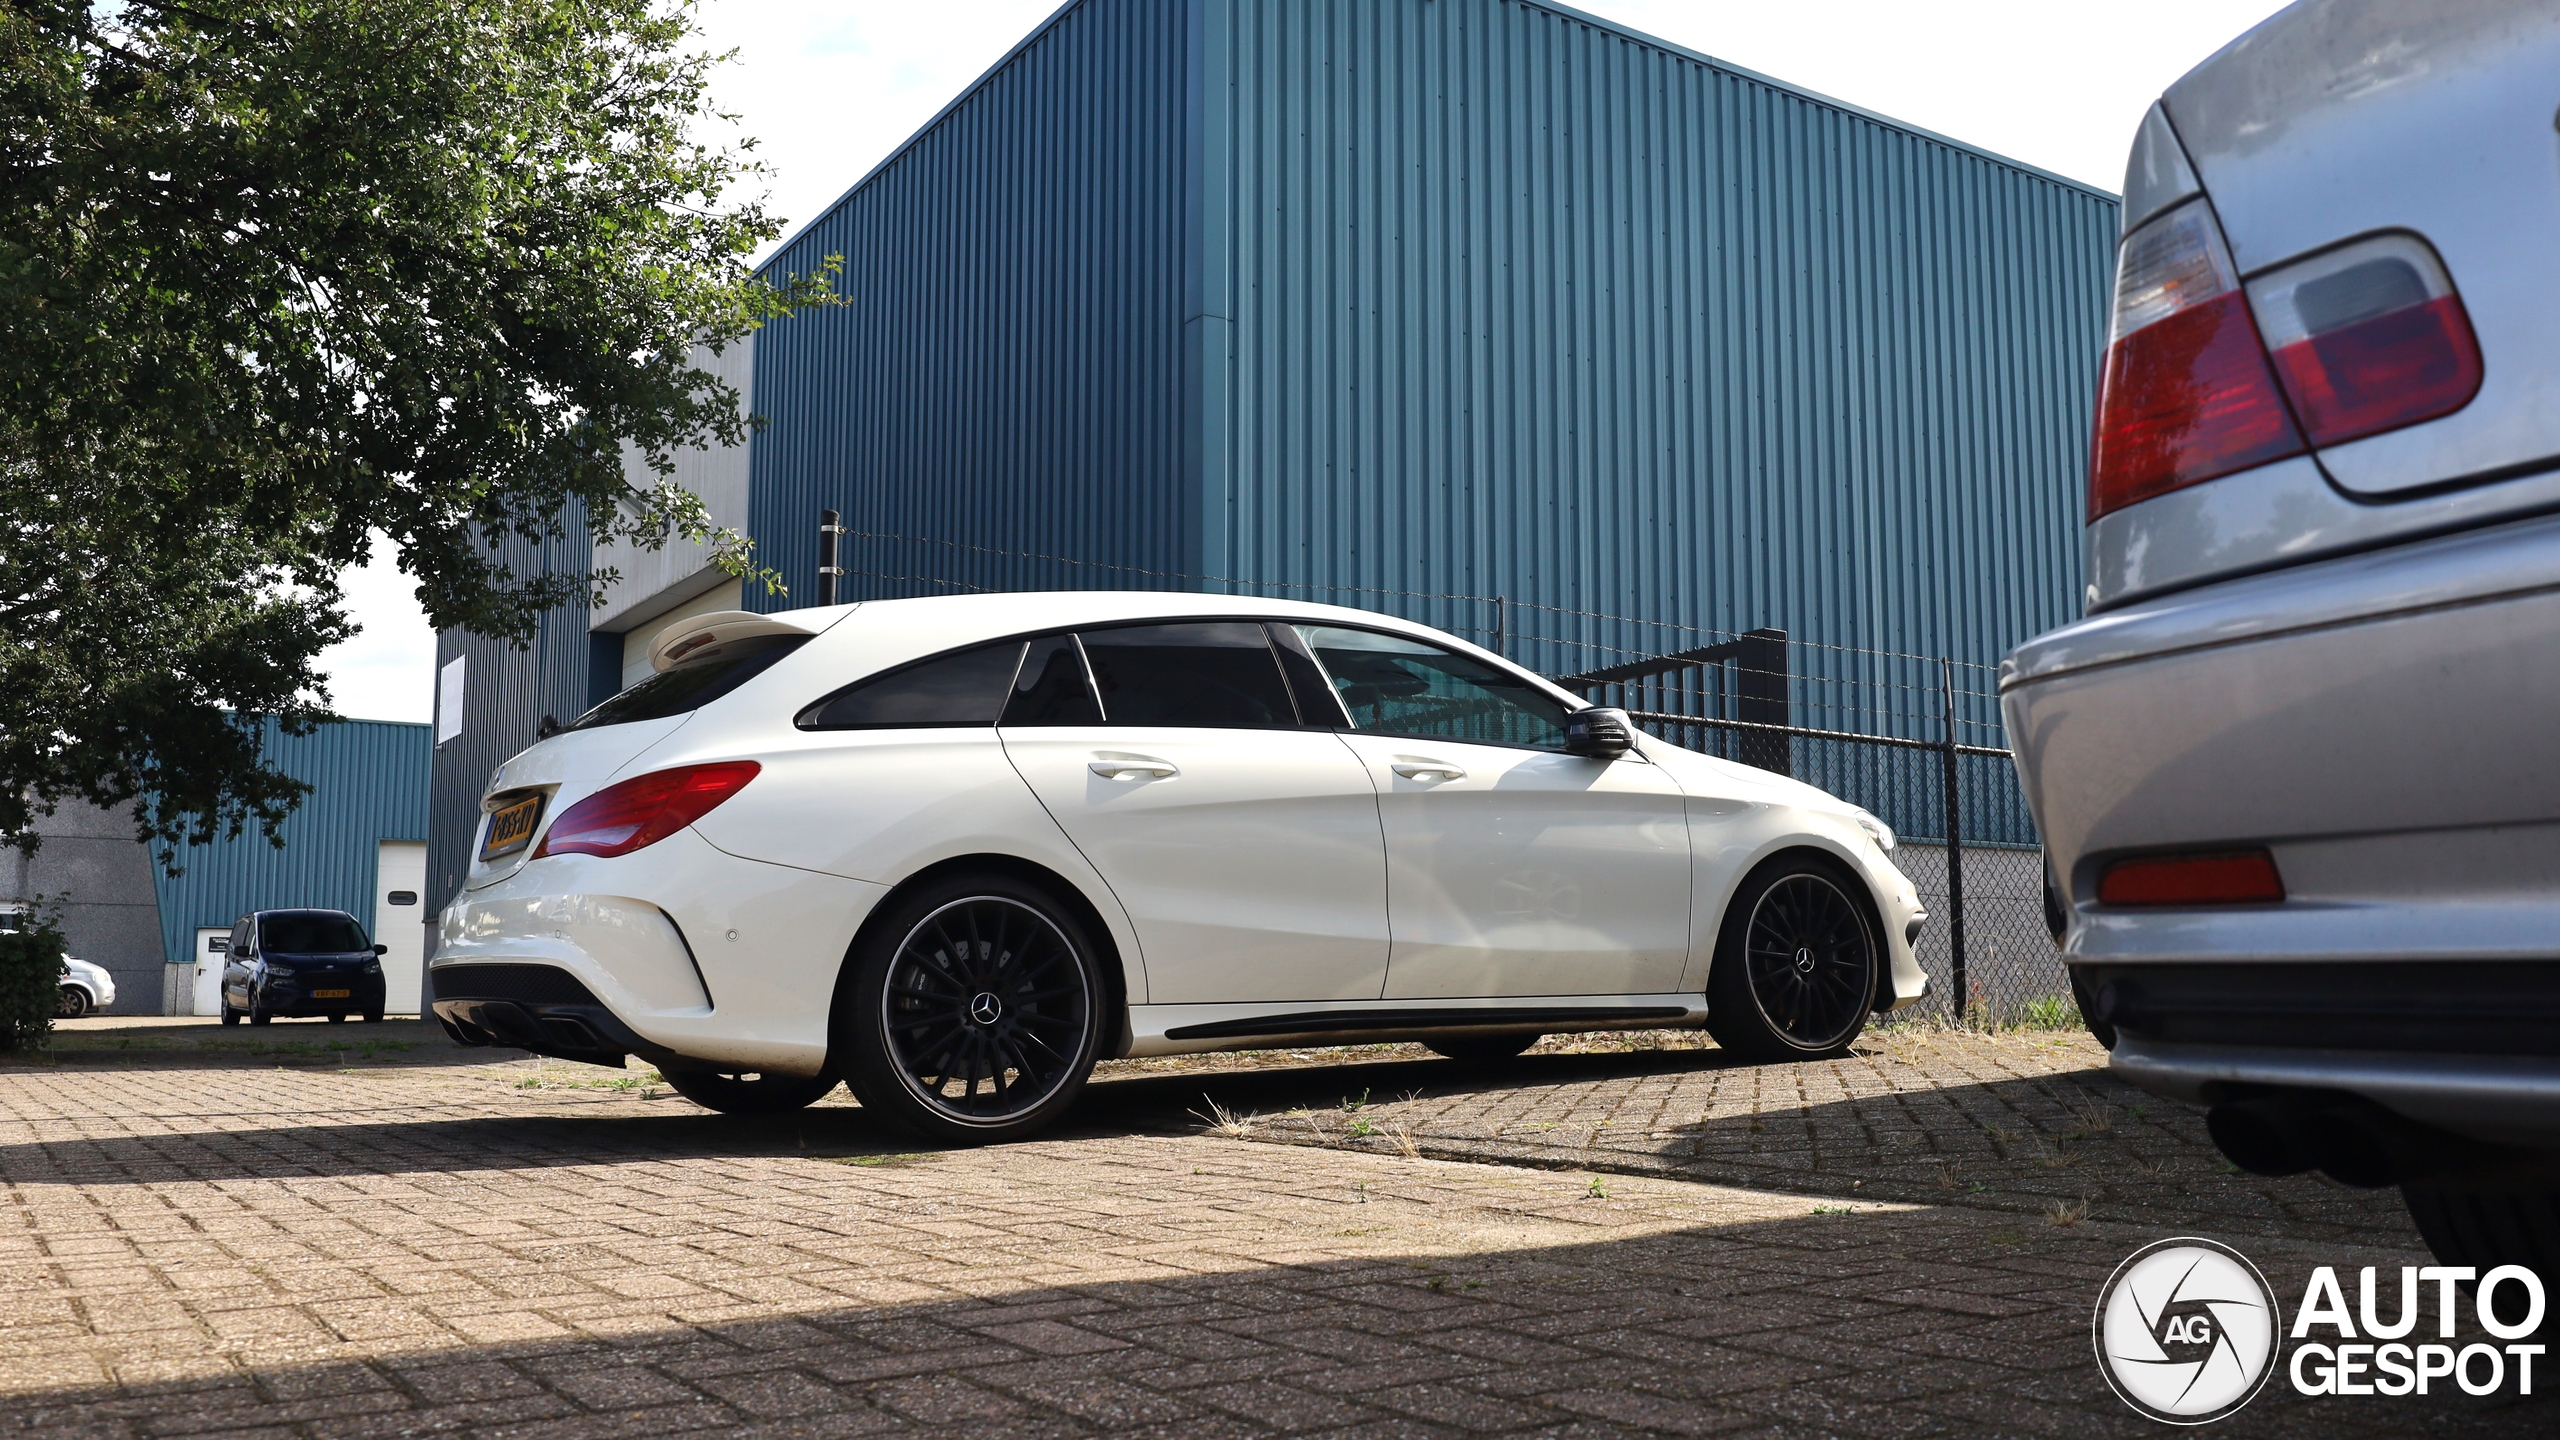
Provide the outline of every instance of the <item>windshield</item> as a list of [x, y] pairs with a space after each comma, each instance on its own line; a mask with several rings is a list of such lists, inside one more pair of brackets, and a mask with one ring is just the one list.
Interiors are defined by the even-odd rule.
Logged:
[[655, 675], [603, 702], [564, 728], [574, 730], [665, 718], [691, 712], [734, 690], [805, 643], [809, 637], [801, 635], [769, 635], [735, 641], [721, 647], [721, 658], [678, 667]]
[[296, 911], [268, 913], [260, 921], [261, 952], [285, 954], [329, 954], [371, 950], [371, 944], [362, 928], [350, 915], [332, 911]]

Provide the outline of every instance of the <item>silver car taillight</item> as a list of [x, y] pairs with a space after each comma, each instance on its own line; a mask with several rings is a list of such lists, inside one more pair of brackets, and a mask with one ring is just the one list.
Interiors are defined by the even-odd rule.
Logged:
[[2162, 214], [2127, 237], [2120, 251], [2112, 335], [2101, 391], [2089, 484], [2089, 520], [2170, 491], [2300, 453], [2305, 447], [2277, 385], [2213, 213], [2200, 197]]
[[2440, 260], [2426, 242], [2414, 234], [2394, 233], [2366, 238], [2263, 274], [2247, 283], [2249, 301], [2287, 395], [2313, 446], [2340, 443], [2442, 416], [2465, 406], [2481, 386], [2482, 362], [2471, 322]]

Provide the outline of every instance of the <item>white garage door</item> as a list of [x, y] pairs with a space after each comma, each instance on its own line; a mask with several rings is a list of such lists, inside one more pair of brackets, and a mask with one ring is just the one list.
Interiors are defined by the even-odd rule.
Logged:
[[426, 846], [421, 842], [379, 841], [375, 909], [371, 928], [376, 941], [389, 947], [383, 958], [386, 1012], [394, 1014], [422, 1014], [424, 925], [428, 917], [423, 901], [426, 867]]

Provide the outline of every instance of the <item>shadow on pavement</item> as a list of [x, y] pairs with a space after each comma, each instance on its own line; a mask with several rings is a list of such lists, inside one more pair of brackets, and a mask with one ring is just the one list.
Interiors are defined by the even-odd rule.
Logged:
[[265, 1026], [224, 1026], [214, 1021], [184, 1025], [156, 1024], [55, 1030], [48, 1045], [32, 1051], [0, 1053], [0, 1074], [23, 1070], [52, 1070], [69, 1074], [128, 1068], [271, 1069], [277, 1066], [346, 1064], [464, 1066], [527, 1058], [528, 1052], [495, 1048], [469, 1049], [455, 1045], [432, 1020], [390, 1020], [373, 1025], [357, 1020], [335, 1025], [324, 1019], [279, 1019]]
[[[1869, 1212], [1854, 1217], [1713, 1224], [1588, 1243], [1235, 1263], [1212, 1274], [1123, 1261], [1147, 1277], [1013, 1288], [1006, 1275], [1059, 1271], [1033, 1219], [984, 1216], [978, 1277], [949, 1282], [980, 1297], [862, 1305], [827, 1297], [798, 1314], [695, 1321], [686, 1312], [732, 1301], [663, 1299], [608, 1312], [585, 1333], [515, 1310], [540, 1338], [471, 1345], [429, 1333], [353, 1360], [298, 1364], [288, 1353], [194, 1368], [190, 1379], [20, 1388], [0, 1429], [25, 1434], [152, 1433], [309, 1425], [328, 1435], [487, 1429], [517, 1434], [755, 1433], [1183, 1436], [1581, 1434], [1766, 1434], [2132, 1436], [2159, 1432], [2110, 1395], [2089, 1354], [2091, 1298], [2133, 1242], [2122, 1233], [2042, 1236], [2030, 1247], [1927, 1212]], [[2309, 1400], [2295, 1394], [2278, 1378], [2215, 1435], [2484, 1436], [2560, 1433], [2551, 1398], [2471, 1400], [2440, 1381], [2426, 1399]], [[2279, 1290], [2298, 1294], [2317, 1251], [2280, 1245], [2257, 1256]], [[1384, 1193], [1363, 1221], [1427, 1223], [1428, 1208]], [[873, 1248], [864, 1255], [885, 1287], [919, 1265], [916, 1255]]]
[[[1154, 1074], [1098, 1080], [1049, 1139], [1217, 1131], [1238, 1139], [1348, 1151], [1665, 1178], [1821, 1196], [2009, 1211], [2061, 1227], [2087, 1217], [2190, 1229], [2409, 1246], [2415, 1237], [2395, 1190], [2353, 1191], [2314, 1176], [2271, 1179], [2240, 1174], [2213, 1150], [2196, 1110], [2143, 1096], [2093, 1068], [1969, 1083], [1920, 1083], [1873, 1055], [1823, 1064], [1750, 1066], [1711, 1050], [1532, 1055], [1488, 1071], [1435, 1059]], [[915, 1152], [935, 1147], [883, 1127], [845, 1097], [784, 1117], [718, 1117], [667, 1093], [645, 1104], [628, 1094], [525, 1101], [587, 1107], [590, 1114], [486, 1114], [490, 1101], [511, 1106], [515, 1092], [492, 1089], [456, 1105], [484, 1113], [380, 1120], [378, 1111], [351, 1105], [343, 1122], [316, 1115], [309, 1124], [0, 1144], [0, 1178], [21, 1182], [113, 1183], [512, 1169], [742, 1155], [836, 1158]]]

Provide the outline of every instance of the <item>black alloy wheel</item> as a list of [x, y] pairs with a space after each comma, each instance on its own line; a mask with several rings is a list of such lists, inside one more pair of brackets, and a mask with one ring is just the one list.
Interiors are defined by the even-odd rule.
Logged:
[[1092, 1069], [1100, 1043], [1102, 990], [1093, 947], [1073, 913], [1036, 886], [1005, 876], [936, 885], [910, 899], [875, 930], [871, 953], [857, 956], [838, 1031], [849, 1049], [848, 1078], [864, 1106], [919, 1134], [946, 1140], [983, 1141], [1022, 1137], [1046, 1125], [1071, 1103]]
[[800, 1110], [827, 1096], [839, 1083], [833, 1074], [805, 1077], [769, 1072], [741, 1071], [719, 1072], [664, 1071], [668, 1084], [684, 1097], [705, 1108], [728, 1114], [774, 1114]]
[[1783, 856], [1746, 879], [1728, 911], [1709, 982], [1709, 1028], [1722, 1046], [1752, 1060], [1826, 1059], [1846, 1053], [1872, 1012], [1884, 961], [1875, 931], [1854, 881], [1828, 861], [1809, 855]]

